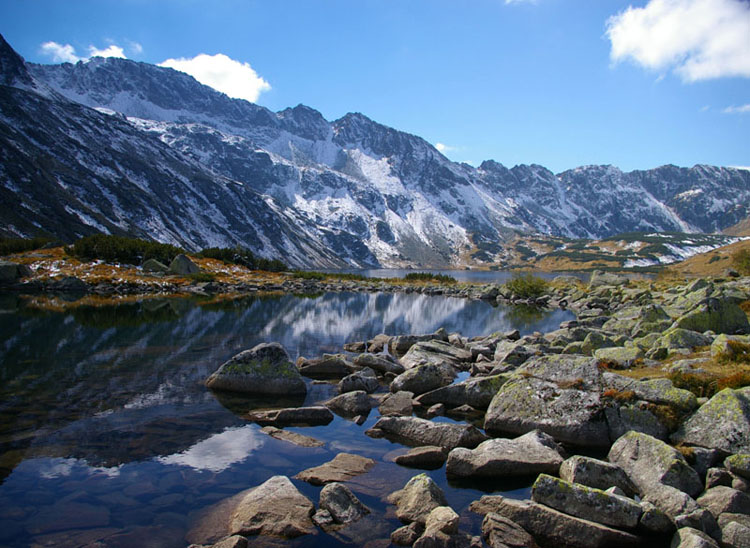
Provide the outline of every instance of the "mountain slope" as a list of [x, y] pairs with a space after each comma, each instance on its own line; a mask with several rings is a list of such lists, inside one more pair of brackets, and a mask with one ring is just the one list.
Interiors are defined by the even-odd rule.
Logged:
[[[475, 167], [451, 162], [423, 139], [382, 125], [356, 112], [329, 123], [318, 111], [302, 105], [275, 113], [257, 105], [228, 97], [175, 70], [122, 59], [96, 59], [71, 65], [27, 65], [2, 61], [13, 56], [0, 45], [0, 68], [13, 76], [15, 90], [2, 98], [7, 122], [0, 135], [7, 160], [17, 167], [25, 149], [38, 145], [32, 136], [42, 127], [59, 126], [61, 132], [42, 144], [56, 161], [71, 169], [100, 173], [71, 196], [59, 195], [59, 202], [78, 201], [69, 208], [87, 215], [96, 225], [65, 215], [48, 204], [45, 217], [57, 218], [51, 231], [69, 238], [71, 230], [60, 232], [71, 220], [92, 229], [133, 232], [190, 246], [242, 243], [266, 256], [277, 253], [292, 263], [446, 267], [496, 260], [505, 240], [520, 233], [538, 233], [575, 238], [600, 238], [631, 231], [717, 232], [750, 215], [750, 172], [730, 168], [665, 166], [654, 170], [625, 173], [611, 166], [588, 166], [558, 174], [536, 165], [507, 168], [492, 160]], [[168, 175], [179, 175], [182, 194], [160, 193], [160, 225], [149, 224], [140, 210], [155, 211], [155, 204], [132, 204], [121, 195], [124, 184], [144, 176], [145, 167], [131, 169], [128, 158], [157, 152], [173, 162]], [[52, 145], [75, 131], [75, 117], [98, 129], [102, 140], [109, 131], [129, 142], [129, 153], [112, 158], [112, 147], [101, 150], [84, 140], [82, 150], [71, 156], [81, 139], [56, 148]], [[30, 167], [3, 174], [3, 193], [13, 187], [27, 191]], [[94, 216], [80, 194], [104, 186], [116, 201], [100, 191], [95, 204], [103, 204]], [[20, 234], [33, 229], [12, 216], [11, 206], [2, 213]], [[184, 206], [192, 204], [190, 222], [172, 226]], [[148, 161], [154, 179], [167, 176], [161, 161]], [[48, 191], [61, 185], [48, 173]], [[105, 116], [80, 105], [122, 115]], [[42, 97], [31, 106], [30, 92]], [[28, 107], [32, 113], [24, 120], [23, 111]], [[39, 212], [41, 202], [29, 207]]]

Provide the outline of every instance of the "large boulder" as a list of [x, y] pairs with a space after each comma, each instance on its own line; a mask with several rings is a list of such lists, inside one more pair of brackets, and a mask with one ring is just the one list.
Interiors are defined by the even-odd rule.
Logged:
[[596, 270], [591, 273], [588, 289], [593, 289], [605, 286], [625, 286], [629, 284], [629, 280], [626, 276], [609, 272], [599, 271], [601, 270]]
[[190, 258], [183, 254], [178, 254], [171, 262], [169, 266], [169, 273], [184, 276], [194, 274], [200, 272], [200, 269]]
[[632, 391], [635, 399], [659, 405], [667, 405], [682, 413], [686, 413], [694, 410], [698, 407], [696, 395], [687, 390], [676, 388], [670, 380], [665, 378], [644, 380], [637, 380], [613, 373], [608, 372], [601, 375], [605, 389], [612, 389], [621, 393]]
[[397, 357], [403, 357], [413, 345], [419, 342], [436, 340], [447, 341], [448, 337], [447, 333], [442, 329], [433, 334], [419, 335], [404, 335], [393, 337], [389, 337], [387, 341], [389, 353]]
[[393, 440], [407, 445], [416, 446], [432, 445], [450, 449], [458, 447], [474, 448], [488, 438], [472, 425], [451, 423], [438, 423], [416, 417], [389, 416], [380, 418], [366, 434], [378, 436], [383, 435]]
[[389, 357], [367, 353], [363, 353], [354, 358], [353, 363], [359, 367], [367, 367], [383, 375], [387, 373], [392, 373], [397, 375], [404, 372], [404, 367]]
[[209, 389], [270, 395], [294, 395], [306, 393], [306, 385], [299, 372], [290, 359], [287, 353], [279, 343], [263, 343], [236, 355], [219, 367], [206, 381], [206, 385]]
[[711, 297], [706, 299], [694, 309], [680, 317], [674, 323], [675, 327], [700, 332], [712, 331], [718, 334], [725, 334], [748, 333], [750, 326], [747, 315], [733, 299]]
[[338, 387], [339, 393], [343, 394], [348, 392], [359, 391], [364, 391], [369, 394], [376, 391], [380, 385], [374, 371], [370, 368], [363, 368], [363, 369], [344, 377], [339, 383]]
[[546, 472], [556, 474], [563, 460], [560, 449], [551, 437], [539, 431], [533, 431], [512, 440], [500, 438], [491, 439], [483, 442], [474, 449], [460, 448], [453, 449], [449, 454], [446, 469], [447, 475], [457, 477], [495, 477], [528, 476]]
[[642, 433], [631, 431], [620, 438], [614, 443], [608, 454], [609, 461], [620, 466], [628, 475], [643, 496], [651, 491], [665, 485], [673, 487], [694, 497], [703, 490], [703, 485], [697, 473], [686, 461], [681, 453], [662, 441]]
[[706, 403], [699, 408], [677, 431], [671, 439], [676, 443], [682, 443], [721, 450], [727, 454], [738, 453], [750, 453], [750, 386], [735, 390], [727, 388], [717, 393]]
[[371, 511], [364, 505], [359, 500], [346, 485], [336, 482], [326, 484], [321, 491], [320, 495], [319, 504], [320, 509], [328, 512], [333, 520], [335, 524], [346, 524], [354, 522], [360, 519]]
[[552, 508], [527, 500], [517, 500], [497, 495], [485, 496], [471, 504], [470, 509], [481, 514], [496, 513], [514, 522], [532, 535], [540, 544], [573, 548], [607, 548], [616, 546], [620, 548], [634, 548], [646, 545], [645, 539], [634, 534], [566, 514]]
[[417, 395], [451, 384], [456, 375], [456, 370], [447, 361], [440, 364], [436, 364], [430, 363], [413, 367], [396, 377], [392, 382], [390, 386], [390, 392], [407, 391], [412, 392]]
[[472, 358], [472, 354], [470, 350], [456, 347], [445, 341], [439, 340], [430, 340], [415, 343], [399, 361], [407, 369], [418, 366], [428, 364], [434, 364], [439, 365], [447, 361], [452, 365], [457, 366], [463, 362], [469, 362]]
[[696, 501], [701, 506], [709, 510], [714, 517], [718, 519], [719, 515], [723, 513], [729, 513], [750, 514], [750, 496], [740, 491], [724, 486], [716, 486], [705, 491]]
[[628, 497], [637, 493], [637, 489], [625, 472], [620, 466], [614, 464], [589, 457], [576, 455], [567, 459], [560, 465], [559, 472], [560, 478], [569, 482], [604, 490], [614, 487], [621, 489]]
[[497, 392], [509, 377], [503, 374], [477, 378], [470, 378], [464, 381], [435, 389], [420, 395], [417, 399], [422, 405], [430, 405], [442, 403], [449, 407], [458, 407], [464, 405], [468, 405], [477, 409], [486, 409]]
[[388, 502], [396, 505], [396, 516], [404, 523], [418, 522], [424, 524], [432, 510], [441, 506], [448, 506], [443, 490], [426, 474], [419, 474], [408, 481], [404, 488], [389, 495]]
[[359, 390], [341, 394], [325, 402], [324, 405], [336, 413], [344, 417], [367, 416], [375, 403], [370, 396], [369, 397], [365, 391]]
[[532, 486], [532, 500], [573, 516], [621, 529], [634, 529], [638, 526], [642, 511], [641, 506], [633, 500], [626, 497], [608, 493], [602, 490], [570, 482], [544, 474], [540, 474]]

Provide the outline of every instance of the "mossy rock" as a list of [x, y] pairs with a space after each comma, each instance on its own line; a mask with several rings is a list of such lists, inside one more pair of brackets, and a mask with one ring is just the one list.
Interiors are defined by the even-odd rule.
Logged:
[[643, 350], [636, 346], [631, 346], [627, 347], [621, 347], [601, 348], [595, 351], [594, 356], [599, 360], [606, 362], [610, 367], [614, 366], [615, 368], [624, 369], [630, 368], [634, 366], [637, 360], [641, 359], [645, 356]]
[[654, 344], [654, 348], [665, 348], [668, 350], [672, 349], [685, 348], [693, 349], [697, 347], [710, 345], [712, 340], [711, 337], [706, 336], [693, 330], [674, 327], [666, 331]]
[[750, 362], [750, 336], [729, 336], [725, 334], [721, 334], [715, 339], [711, 345], [711, 356], [716, 359], [731, 361], [746, 361]]
[[707, 298], [695, 308], [682, 316], [675, 321], [675, 327], [703, 333], [709, 330], [719, 334], [724, 333], [728, 334], [745, 333], [750, 332], [750, 323], [746, 314], [733, 300], [720, 298]]
[[306, 386], [297, 368], [291, 361], [283, 347], [277, 343], [264, 343], [236, 355], [220, 366], [218, 370], [207, 379], [206, 386], [211, 389], [238, 392], [262, 394], [306, 394]]

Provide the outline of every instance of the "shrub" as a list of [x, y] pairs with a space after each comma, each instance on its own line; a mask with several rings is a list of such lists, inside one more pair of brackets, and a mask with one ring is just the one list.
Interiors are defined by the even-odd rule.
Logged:
[[238, 246], [233, 248], [221, 248], [215, 247], [203, 249], [198, 255], [205, 258], [220, 260], [226, 263], [241, 265], [253, 270], [258, 270], [274, 272], [286, 271], [288, 268], [286, 264], [279, 260], [275, 259], [268, 259], [261, 257], [257, 257], [248, 249]]
[[728, 376], [718, 379], [717, 384], [717, 392], [726, 388], [735, 389], [750, 385], [750, 372], [738, 372]]
[[295, 271], [292, 275], [296, 278], [306, 280], [312, 280], [321, 281], [325, 279], [326, 275], [323, 273], [315, 271]]
[[417, 272], [415, 273], [408, 273], [404, 278], [404, 280], [412, 282], [421, 281], [432, 281], [442, 283], [455, 283], [458, 281], [450, 275], [435, 274], [426, 272]]
[[667, 376], [676, 388], [687, 390], [699, 397], [710, 397], [716, 393], [717, 383], [716, 378], [710, 375], [678, 372], [674, 372]]
[[0, 238], [0, 256], [2, 256], [39, 249], [49, 244], [55, 243], [51, 239], [42, 237], [29, 238], [31, 239], [21, 238]]
[[149, 259], [155, 259], [167, 265], [173, 260], [176, 255], [183, 253], [182, 249], [172, 245], [153, 241], [112, 235], [96, 234], [79, 239], [71, 246], [66, 249], [68, 253], [79, 258], [89, 260], [103, 260], [109, 262], [119, 262], [138, 265]]
[[742, 249], [732, 254], [732, 263], [735, 269], [740, 273], [744, 275], [750, 275], [750, 249]]
[[548, 282], [540, 277], [527, 273], [514, 275], [512, 279], [505, 283], [506, 289], [511, 292], [514, 296], [525, 299], [531, 299], [540, 297], [548, 291]]

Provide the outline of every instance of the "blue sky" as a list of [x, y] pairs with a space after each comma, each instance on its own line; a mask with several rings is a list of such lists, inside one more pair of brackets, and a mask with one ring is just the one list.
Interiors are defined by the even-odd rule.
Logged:
[[168, 0], [78, 0], [67, 2], [44, 0], [0, 1], [0, 33], [28, 61], [47, 63], [105, 53], [157, 64], [171, 59], [171, 66], [195, 71], [229, 93], [255, 98], [257, 103], [276, 111], [300, 103], [319, 109], [329, 121], [355, 110], [387, 125], [416, 134], [441, 147], [450, 159], [476, 164], [490, 158], [509, 166], [536, 162], [557, 172], [586, 164], [613, 164], [626, 170], [650, 168], [669, 163], [686, 166], [703, 164], [750, 166], [750, 2], [746, 0], [512, 0]]

